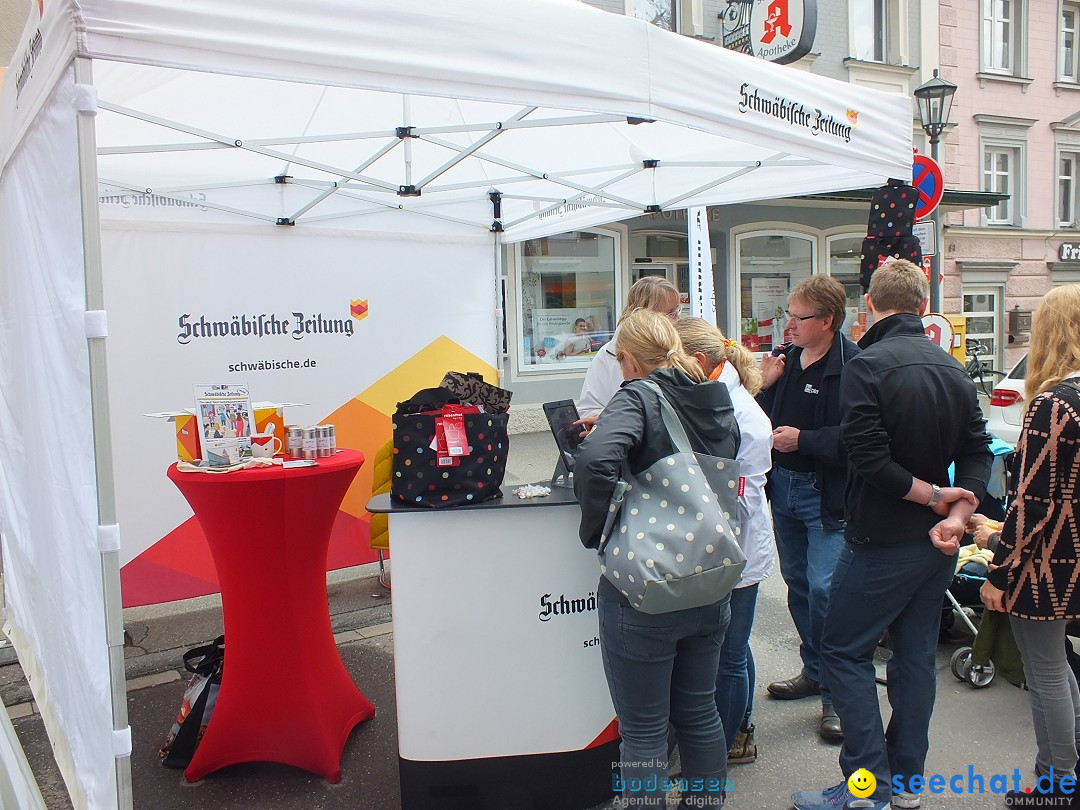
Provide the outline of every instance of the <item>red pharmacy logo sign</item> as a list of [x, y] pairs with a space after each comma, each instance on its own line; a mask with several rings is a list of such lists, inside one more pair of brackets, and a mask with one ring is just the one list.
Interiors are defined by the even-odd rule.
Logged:
[[790, 35], [792, 28], [788, 12], [788, 0], [774, 0], [768, 6], [768, 15], [764, 22], [765, 33], [761, 36], [760, 41], [765, 44], [770, 44], [778, 33], [785, 37]]

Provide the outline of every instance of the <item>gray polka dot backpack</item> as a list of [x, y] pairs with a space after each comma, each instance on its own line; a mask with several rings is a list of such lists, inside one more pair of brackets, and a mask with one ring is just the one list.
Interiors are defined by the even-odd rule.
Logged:
[[738, 582], [747, 561], [737, 541], [741, 530], [738, 503], [740, 472], [738, 461], [693, 452], [679, 416], [655, 382], [642, 380], [659, 398], [664, 424], [676, 452], [659, 460], [635, 478], [624, 460], [620, 481], [616, 484], [598, 551], [601, 570], [635, 608], [649, 614], [661, 614], [715, 603], [729, 594]]

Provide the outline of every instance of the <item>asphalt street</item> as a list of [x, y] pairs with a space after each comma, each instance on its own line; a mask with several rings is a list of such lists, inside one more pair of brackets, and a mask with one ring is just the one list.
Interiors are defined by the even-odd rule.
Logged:
[[[390, 810], [399, 807], [393, 675], [392, 634], [386, 625], [374, 625], [371, 637], [344, 641], [339, 647], [343, 660], [359, 687], [378, 709], [377, 718], [355, 729], [343, 753], [343, 780], [335, 785], [304, 771], [272, 764], [239, 765], [217, 772], [194, 784], [186, 783], [182, 773], [161, 767], [156, 752], [179, 703], [185, 684], [178, 674], [170, 681], [146, 687], [135, 681], [128, 697], [134, 743], [132, 766], [135, 806], [138, 810], [275, 810], [280, 807], [307, 810]], [[837, 748], [818, 740], [815, 729], [820, 706], [812, 699], [780, 702], [764, 697], [764, 680], [794, 675], [798, 666], [796, 633], [787, 614], [782, 580], [776, 575], [762, 590], [752, 642], [759, 672], [755, 723], [760, 754], [757, 763], [732, 768], [735, 789], [728, 806], [746, 808], [786, 808], [790, 791], [838, 782]], [[949, 656], [959, 642], [939, 645], [938, 699], [932, 725], [927, 774], [968, 775], [969, 765], [989, 783], [990, 774], [1011, 774], [1018, 768], [1029, 785], [1033, 740], [1026, 693], [1000, 679], [979, 691], [955, 679], [949, 671]], [[50, 751], [38, 715], [16, 719], [15, 726], [42, 784], [51, 810], [69, 807], [61, 784], [48, 760]], [[1003, 807], [1001, 797], [944, 794], [925, 796], [924, 809]], [[288, 660], [268, 657], [266, 677], [280, 682], [282, 699], [288, 695]], [[376, 586], [371, 577], [354, 580], [354, 588], [368, 592]]]

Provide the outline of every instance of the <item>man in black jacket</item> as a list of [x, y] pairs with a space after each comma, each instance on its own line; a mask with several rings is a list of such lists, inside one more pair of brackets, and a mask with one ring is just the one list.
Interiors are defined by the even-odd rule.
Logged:
[[[974, 385], [959, 362], [925, 337], [920, 316], [928, 304], [926, 280], [920, 268], [902, 259], [876, 269], [867, 296], [867, 307], [875, 322], [860, 342], [861, 354], [846, 366], [841, 386], [842, 433], [848, 456], [845, 545], [834, 573], [822, 640], [822, 659], [845, 734], [839, 761], [845, 778], [864, 768], [876, 777], [876, 788], [870, 796], [856, 800], [845, 782], [827, 790], [800, 792], [791, 797], [796, 809], [861, 807], [873, 810], [919, 807], [918, 793], [891, 794], [892, 778], [899, 776], [909, 786], [913, 776], [922, 777], [935, 692], [935, 654], [944, 594], [955, 569], [955, 556], [968, 519], [984, 495], [993, 459]], [[892, 713], [887, 733], [882, 726], [873, 660], [875, 648], [886, 629], [893, 649], [887, 672]], [[955, 486], [950, 486], [949, 465], [955, 465]]]
[[769, 694], [778, 699], [798, 699], [820, 693], [823, 707], [818, 733], [829, 742], [840, 742], [843, 732], [820, 667], [820, 640], [832, 573], [843, 544], [843, 493], [847, 467], [840, 437], [840, 381], [842, 369], [860, 350], [839, 331], [846, 317], [846, 293], [841, 283], [825, 275], [816, 275], [797, 284], [789, 294], [788, 326], [794, 343], [783, 355], [763, 358], [763, 389], [757, 399], [773, 423], [773, 468], [769, 475], [769, 491], [781, 571], [788, 588], [788, 608], [801, 639], [802, 670], [797, 676], [768, 684]]

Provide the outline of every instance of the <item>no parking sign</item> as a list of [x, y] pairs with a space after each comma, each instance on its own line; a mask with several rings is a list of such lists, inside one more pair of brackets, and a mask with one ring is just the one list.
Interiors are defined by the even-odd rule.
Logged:
[[915, 215], [916, 220], [922, 219], [929, 215], [938, 205], [942, 198], [944, 190], [943, 176], [939, 165], [932, 158], [922, 155], [915, 155], [912, 168], [913, 186], [918, 191], [918, 200], [916, 204]]

